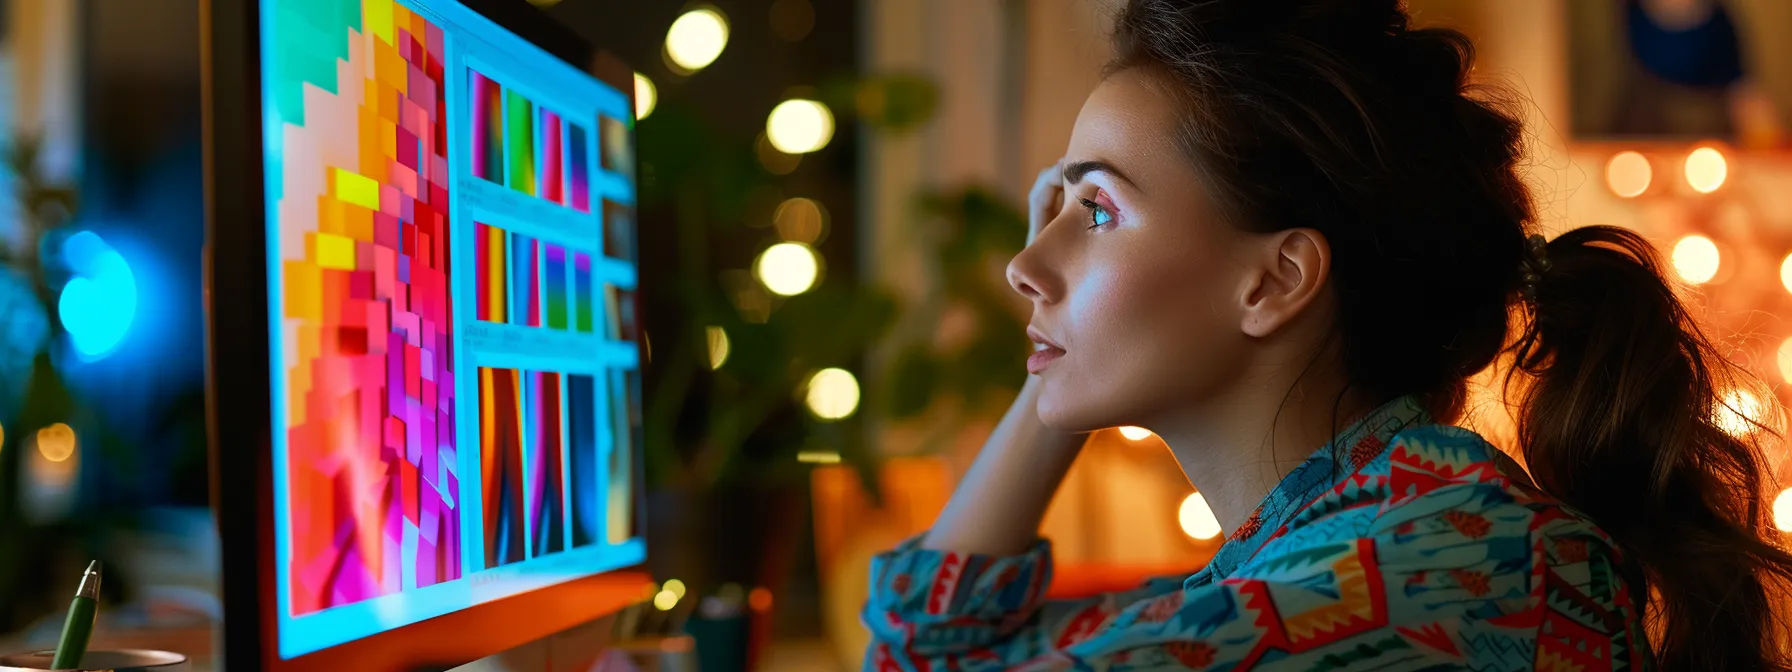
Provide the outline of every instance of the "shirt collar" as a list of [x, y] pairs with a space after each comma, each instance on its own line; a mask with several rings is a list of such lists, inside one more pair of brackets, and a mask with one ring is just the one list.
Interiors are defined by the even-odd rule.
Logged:
[[1403, 396], [1373, 410], [1347, 427], [1288, 474], [1262, 501], [1259, 506], [1221, 547], [1203, 570], [1188, 579], [1188, 583], [1205, 583], [1225, 579], [1242, 563], [1250, 558], [1300, 511], [1345, 478], [1382, 453], [1395, 434], [1409, 427], [1428, 424], [1431, 418], [1415, 397]]

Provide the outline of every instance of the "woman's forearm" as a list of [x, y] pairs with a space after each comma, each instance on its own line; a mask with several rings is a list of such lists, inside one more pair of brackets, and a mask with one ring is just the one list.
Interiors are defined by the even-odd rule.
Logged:
[[1031, 377], [997, 426], [922, 543], [923, 548], [993, 555], [1010, 555], [1021, 552], [1033, 542], [1048, 505], [1087, 437], [1049, 429], [1040, 422], [1037, 413], [1038, 379]]

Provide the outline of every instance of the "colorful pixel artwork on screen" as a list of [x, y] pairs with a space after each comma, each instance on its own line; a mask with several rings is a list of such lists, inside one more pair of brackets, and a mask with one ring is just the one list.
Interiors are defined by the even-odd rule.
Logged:
[[[390, 0], [315, 4], [348, 9], [346, 41], [287, 42], [280, 69], [298, 80], [300, 118], [289, 118], [283, 128], [284, 183], [279, 204], [287, 378], [291, 612], [302, 614], [461, 577], [460, 488], [456, 464], [449, 207], [443, 30]], [[288, 2], [285, 20], [328, 19], [328, 10], [303, 10]]]
[[641, 524], [641, 327], [636, 313], [635, 186], [627, 93], [540, 49], [456, 0], [259, 0], [270, 244], [274, 515], [280, 655], [297, 656], [568, 580], [638, 564], [646, 559]]

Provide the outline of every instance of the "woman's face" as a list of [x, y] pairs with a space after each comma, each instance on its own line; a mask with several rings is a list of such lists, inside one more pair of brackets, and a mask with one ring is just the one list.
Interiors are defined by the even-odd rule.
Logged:
[[1172, 133], [1179, 126], [1173, 104], [1155, 91], [1144, 74], [1129, 70], [1116, 73], [1098, 86], [1083, 106], [1064, 157], [1063, 206], [1009, 266], [1010, 284], [1034, 304], [1028, 333], [1039, 347], [1028, 369], [1042, 380], [1038, 415], [1049, 426], [1071, 432], [1128, 424], [1147, 425], [1163, 414], [1219, 396], [1242, 379], [1252, 360], [1253, 337], [1248, 332], [1250, 294], [1260, 291], [1264, 238], [1224, 223], [1191, 162], [1177, 149]]

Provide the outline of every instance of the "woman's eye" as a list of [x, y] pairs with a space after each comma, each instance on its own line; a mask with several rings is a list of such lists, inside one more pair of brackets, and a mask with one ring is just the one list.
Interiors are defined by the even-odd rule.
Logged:
[[1100, 205], [1088, 199], [1079, 199], [1082, 205], [1090, 211], [1090, 216], [1091, 224], [1088, 228], [1092, 229], [1112, 222], [1113, 218], [1112, 213]]

